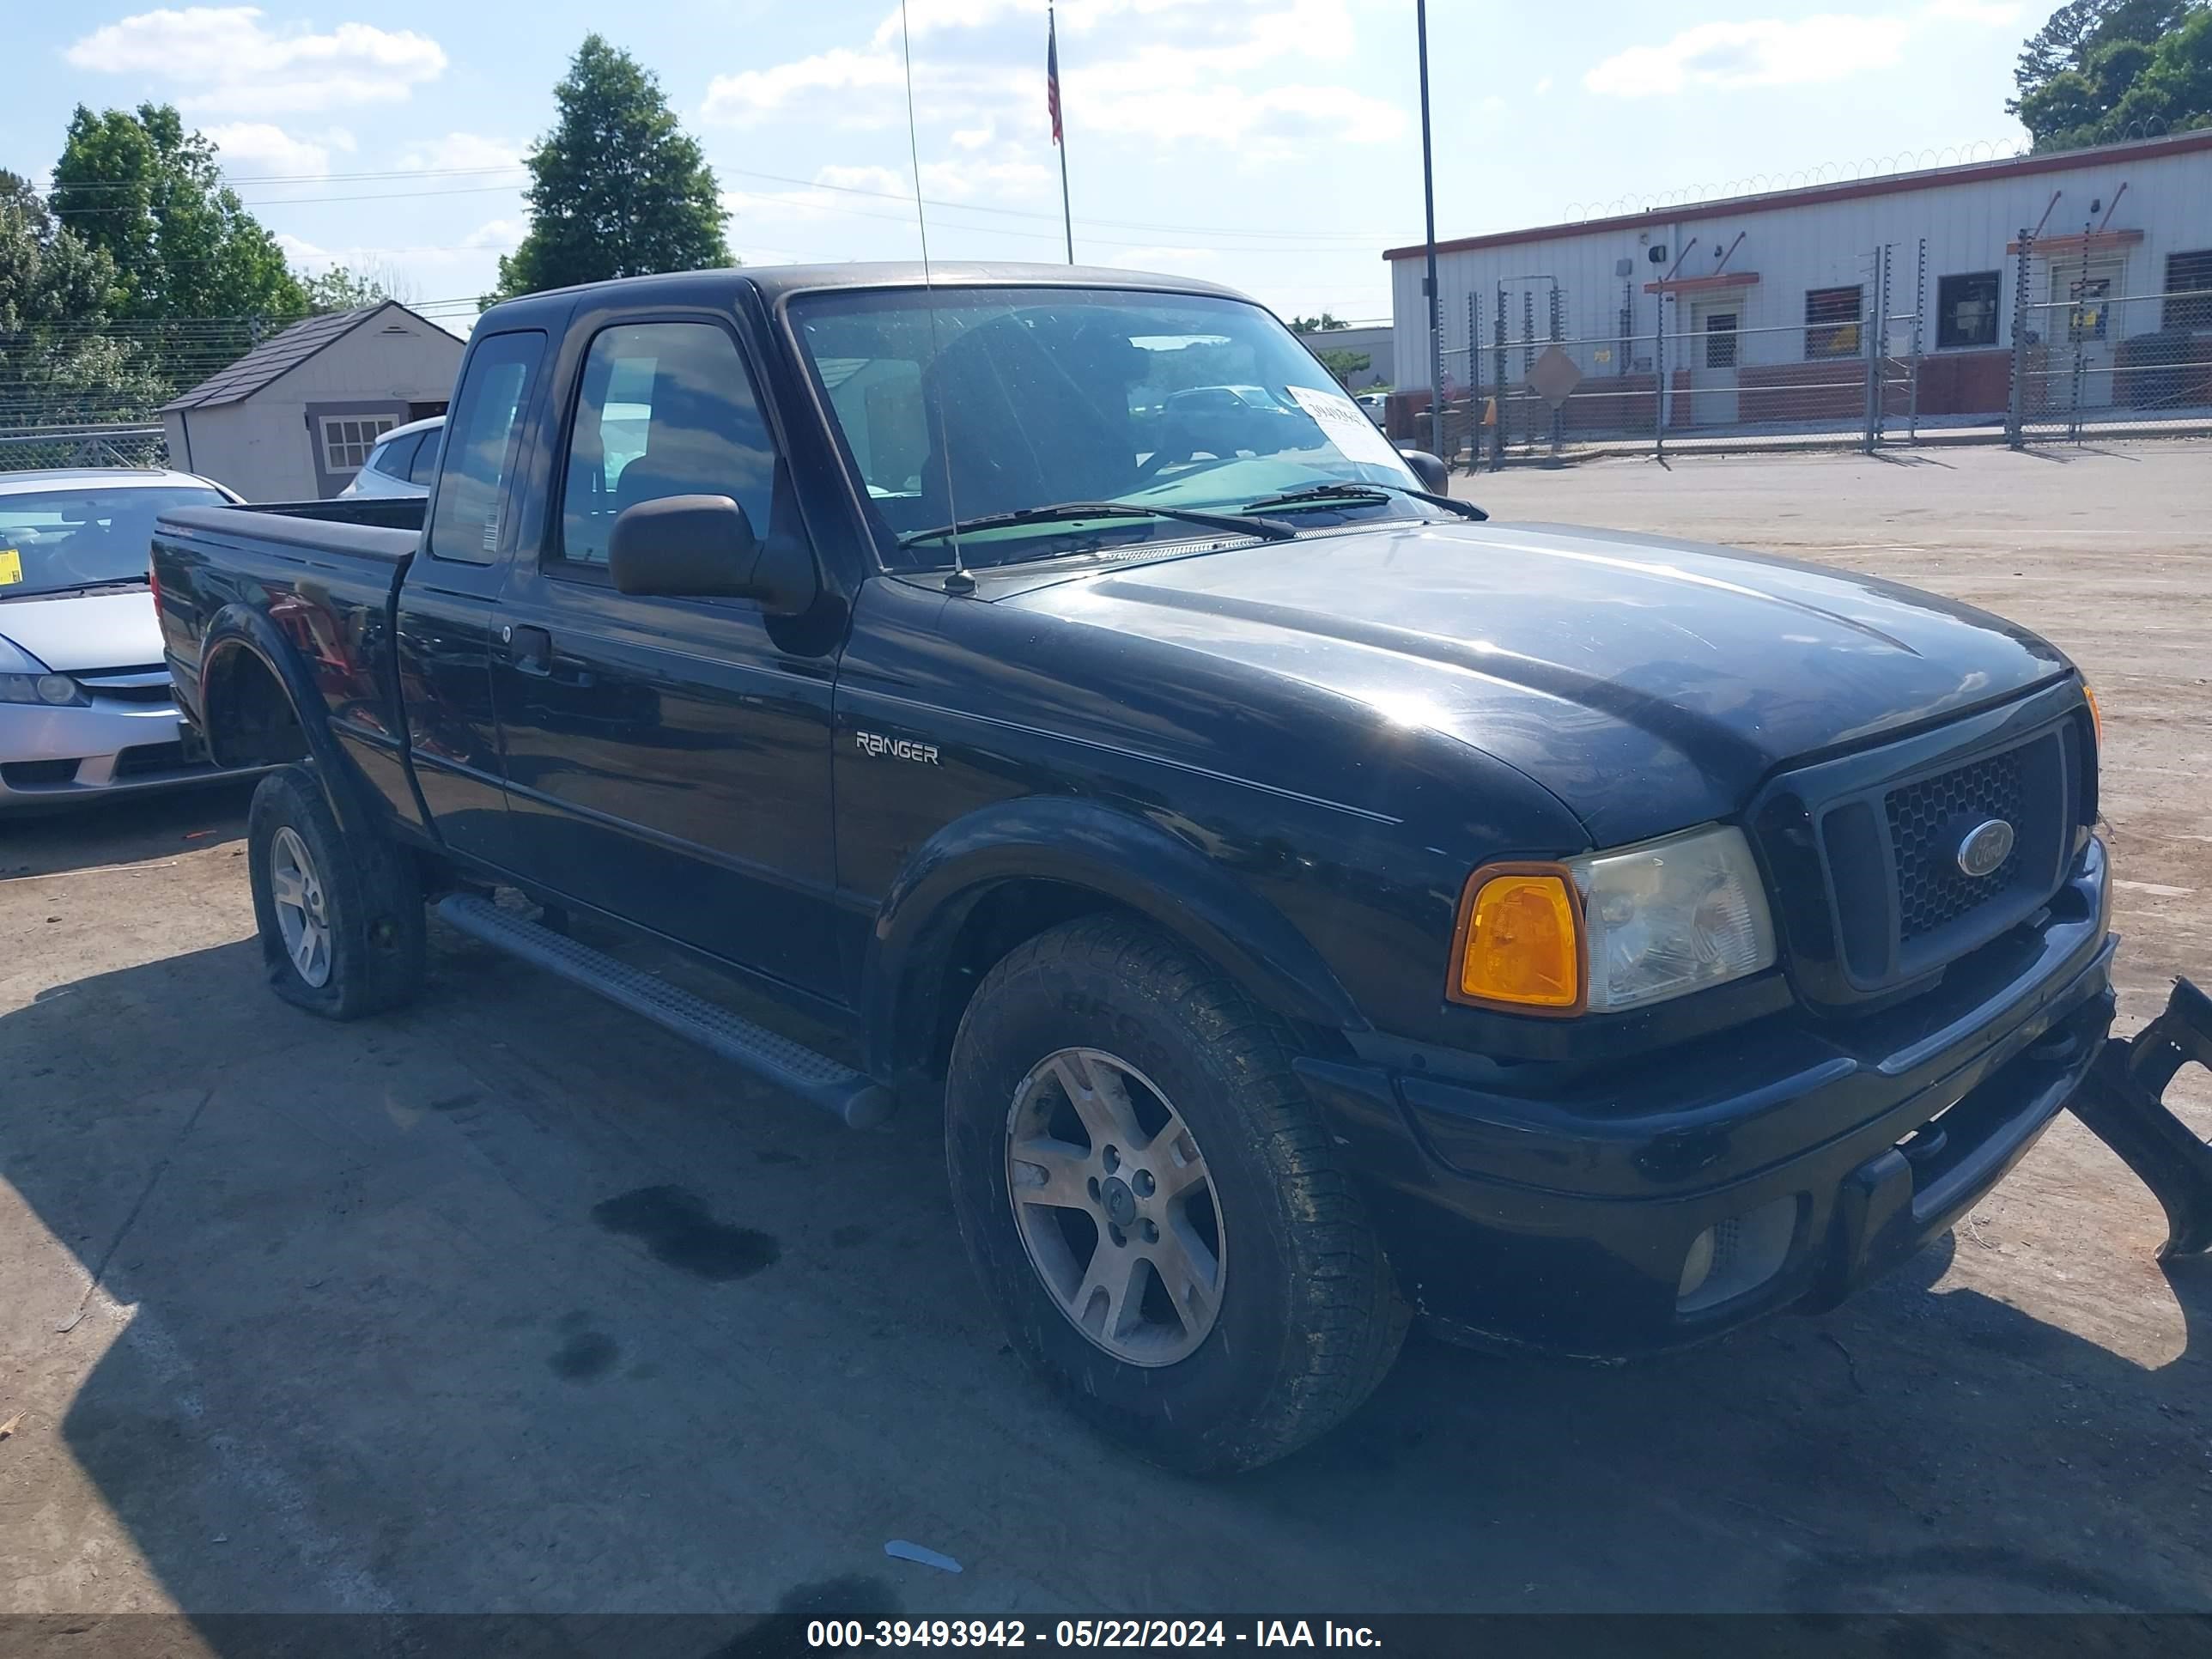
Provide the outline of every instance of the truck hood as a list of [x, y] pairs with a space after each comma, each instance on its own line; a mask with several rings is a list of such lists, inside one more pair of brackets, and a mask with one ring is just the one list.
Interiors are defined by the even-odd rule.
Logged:
[[137, 590], [0, 601], [0, 634], [58, 673], [158, 665], [163, 659], [162, 640], [151, 593]]
[[1429, 727], [1498, 757], [1541, 783], [1577, 813], [1598, 846], [1614, 845], [1736, 811], [1777, 766], [2008, 698], [2069, 670], [2061, 653], [2033, 634], [1973, 608], [1879, 580], [1722, 547], [1556, 526], [1423, 522], [1374, 526], [1137, 566], [1007, 594], [1001, 603], [1169, 643], [1331, 690], [1393, 724]]

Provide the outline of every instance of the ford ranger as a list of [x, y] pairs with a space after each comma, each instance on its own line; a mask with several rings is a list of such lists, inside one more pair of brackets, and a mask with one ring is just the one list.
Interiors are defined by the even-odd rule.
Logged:
[[[599, 993], [865, 1128], [905, 1099], [939, 1106], [960, 1229], [1018, 1350], [1089, 1419], [1157, 1459], [1191, 1469], [1249, 1468], [1341, 1420], [1386, 1373], [1412, 1317], [1461, 1340], [1611, 1358], [1698, 1341], [1780, 1309], [1824, 1309], [1948, 1229], [2072, 1105], [2166, 1201], [2175, 1251], [2212, 1245], [2212, 1154], [2158, 1100], [2181, 1060], [2212, 1055], [2212, 1009], [2188, 987], [2134, 1044], [2116, 1042], [2094, 700], [2059, 649], [1998, 617], [1888, 582], [1714, 547], [1553, 526], [1488, 524], [1427, 456], [1401, 454], [1275, 317], [1221, 288], [1097, 270], [939, 264], [726, 270], [633, 279], [499, 303], [471, 334], [427, 500], [170, 511], [152, 558], [166, 653], [182, 707], [224, 763], [275, 767], [252, 802], [247, 865], [270, 982], [281, 997], [337, 1019], [393, 1007], [423, 976], [426, 915]], [[610, 953], [611, 929], [660, 940], [850, 1036], [856, 1070]]]

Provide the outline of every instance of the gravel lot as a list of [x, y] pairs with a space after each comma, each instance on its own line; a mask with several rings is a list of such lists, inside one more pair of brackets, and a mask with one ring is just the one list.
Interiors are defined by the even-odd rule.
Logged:
[[[2212, 1608], [2212, 1261], [2157, 1267], [2158, 1209], [2102, 1147], [2065, 1120], [1954, 1237], [1835, 1316], [1771, 1323], [1701, 1352], [1623, 1370], [1500, 1361], [1414, 1341], [1394, 1380], [1347, 1429], [1291, 1462], [1224, 1484], [1193, 1485], [1130, 1462], [1070, 1424], [1003, 1348], [955, 1237], [932, 1123], [855, 1135], [561, 984], [441, 932], [430, 994], [402, 1016], [334, 1028], [281, 1006], [259, 986], [242, 855], [244, 794], [229, 791], [0, 828], [0, 1424], [22, 1414], [0, 1446], [0, 1612], [463, 1610], [743, 1613], [785, 1606], [970, 1614], [1579, 1609]], [[1738, 542], [1916, 582], [2000, 611], [2055, 635], [2092, 673], [2107, 711], [2106, 811], [2118, 871], [2123, 1029], [2155, 1012], [2173, 972], [2212, 973], [2212, 446], [1613, 463], [1465, 481], [1500, 517], [1590, 522]], [[893, 1538], [957, 1557], [958, 1577], [884, 1557]], [[2191, 1074], [2188, 1111], [2212, 1131], [2212, 1089]]]

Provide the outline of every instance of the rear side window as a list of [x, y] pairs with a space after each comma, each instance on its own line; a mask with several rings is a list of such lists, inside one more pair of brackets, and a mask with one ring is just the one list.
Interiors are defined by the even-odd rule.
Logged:
[[494, 563], [499, 549], [502, 505], [520, 449], [520, 424], [544, 349], [545, 335], [533, 331], [499, 334], [485, 339], [471, 352], [454, 407], [445, 428], [444, 454], [426, 547], [432, 557], [477, 564]]
[[614, 325], [595, 337], [586, 357], [563, 486], [562, 553], [568, 561], [604, 566], [614, 518], [629, 506], [672, 495], [698, 494], [730, 496], [744, 509], [757, 535], [767, 535], [773, 487], [774, 450], [743, 360], [731, 336], [712, 324], [673, 321]]
[[422, 434], [421, 442], [406, 475], [410, 482], [427, 488], [434, 477], [441, 446], [442, 428], [432, 428]]
[[386, 440], [372, 454], [367, 465], [371, 469], [392, 478], [404, 478], [421, 443], [422, 434], [418, 433]]

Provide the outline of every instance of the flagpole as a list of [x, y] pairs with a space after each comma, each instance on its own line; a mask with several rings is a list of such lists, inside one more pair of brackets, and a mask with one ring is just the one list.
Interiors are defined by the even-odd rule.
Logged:
[[1064, 108], [1058, 89], [1058, 72], [1056, 46], [1056, 21], [1051, 0], [1048, 0], [1048, 52], [1051, 61], [1054, 107], [1055, 146], [1059, 149], [1063, 200], [1063, 218], [1067, 264], [1074, 265], [1066, 141], [1064, 132]]

